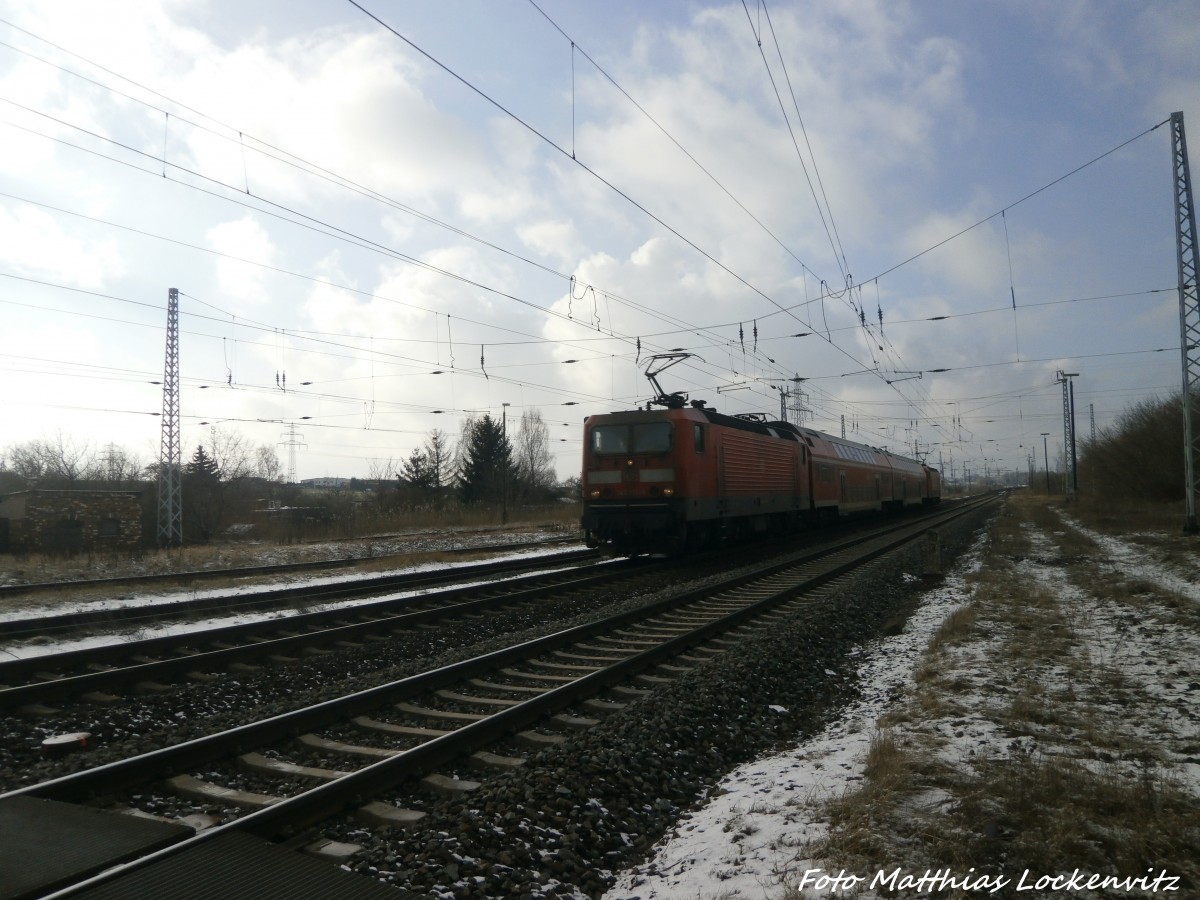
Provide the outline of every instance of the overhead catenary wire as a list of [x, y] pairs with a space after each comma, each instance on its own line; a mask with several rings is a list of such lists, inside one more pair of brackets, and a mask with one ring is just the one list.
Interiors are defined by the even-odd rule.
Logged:
[[[167, 167], [166, 158], [166, 153], [164, 152], [162, 161], [164, 170], [165, 171]], [[882, 322], [879, 331], [879, 336], [882, 340], [886, 341], [886, 339], [882, 333]], [[782, 338], [768, 338], [765, 334], [763, 337], [764, 342], [771, 339], [778, 340]], [[836, 328], [832, 330], [835, 332], [848, 330], [843, 328]], [[248, 176], [246, 176], [247, 186], [244, 193], [248, 193]], [[977, 314], [979, 313], [967, 313], [962, 315], [968, 315]], [[889, 327], [893, 324], [891, 320], [889, 320]], [[172, 138], [174, 139], [173, 126], [172, 128]], [[1011, 287], [1011, 274], [1010, 272], [1010, 289]], [[640, 357], [640, 345], [638, 348], [639, 352], [638, 354]], [[907, 320], [914, 322], [921, 320]], [[1014, 295], [1014, 306], [1015, 304], [1015, 293]], [[243, 172], [245, 177], [246, 172]], [[1062, 302], [1068, 302], [1066, 301], [1059, 301]], [[1025, 304], [1022, 304], [1024, 308]], [[692, 329], [686, 329], [689, 331]], [[588, 339], [582, 339], [585, 340], [590, 340]], [[173, 139], [172, 143], [174, 143]], [[757, 340], [755, 343], [757, 344]], [[1018, 355], [1019, 358], [1019, 352]]]

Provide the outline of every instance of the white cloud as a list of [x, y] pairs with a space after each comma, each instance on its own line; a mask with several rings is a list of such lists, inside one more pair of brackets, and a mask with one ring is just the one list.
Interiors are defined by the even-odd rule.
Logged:
[[236, 307], [236, 303], [266, 304], [271, 298], [265, 287], [267, 272], [261, 267], [249, 263], [269, 265], [275, 261], [276, 252], [270, 235], [256, 219], [245, 216], [236, 220], [224, 222], [209, 229], [206, 234], [206, 241], [209, 247], [219, 253], [240, 259], [219, 257], [216, 261], [217, 284], [224, 308]]
[[126, 274], [127, 268], [115, 238], [111, 236], [100, 238], [82, 232], [67, 230], [58, 220], [42, 210], [23, 204], [11, 209], [0, 205], [0, 261], [9, 269], [31, 277], [36, 276], [53, 282], [90, 289], [100, 289]]

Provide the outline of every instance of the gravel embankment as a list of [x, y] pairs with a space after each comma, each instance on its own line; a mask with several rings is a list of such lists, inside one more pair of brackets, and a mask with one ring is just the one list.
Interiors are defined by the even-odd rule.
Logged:
[[[854, 691], [853, 647], [870, 637], [900, 627], [921, 594], [919, 549], [914, 548], [835, 585], [828, 601], [680, 678], [557, 748], [532, 756], [521, 770], [488, 780], [466, 803], [425, 798], [420, 805], [429, 815], [422, 827], [406, 833], [364, 830], [344, 821], [327, 823], [327, 836], [367, 847], [351, 865], [363, 874], [422, 893], [449, 897], [598, 896], [611, 879], [610, 873], [639, 860], [680, 814], [735, 765], [815, 731]], [[659, 595], [731, 575], [714, 561], [691, 565], [687, 580], [673, 573], [631, 595], [626, 587], [573, 600], [551, 621], [542, 607], [483, 621], [468, 621], [262, 670], [104, 705], [78, 705], [41, 720], [0, 716], [0, 791], [197, 737], [463, 659], [647, 602]], [[42, 759], [37, 748], [43, 735], [89, 730], [97, 738], [91, 750], [58, 760]], [[942, 529], [946, 562], [963, 549], [983, 517], [978, 513], [967, 522]], [[175, 813], [203, 810], [199, 806], [147, 793], [142, 807]], [[281, 785], [242, 774], [238, 787], [269, 792]], [[320, 764], [289, 745], [281, 753], [297, 761]]]
[[[81, 703], [64, 705], [59, 713], [38, 717], [0, 714], [0, 792], [178, 743], [389, 682], [490, 651], [511, 642], [514, 634], [527, 638], [550, 633], [597, 617], [608, 610], [642, 603], [641, 596], [615, 591], [596, 591], [567, 601], [550, 615], [543, 605], [478, 620], [457, 619], [440, 628], [393, 636], [387, 643], [366, 643], [359, 649], [340, 648], [283, 665], [268, 663], [259, 672], [215, 673], [213, 681], [172, 686], [167, 692], [133, 695], [109, 704]], [[91, 750], [58, 759], [44, 759], [39, 751], [42, 739], [50, 735], [88, 731], [93, 737]], [[647, 590], [680, 580], [677, 573], [661, 575]]]
[[[450, 898], [599, 896], [612, 881], [612, 873], [641, 859], [687, 807], [697, 802], [728, 770], [769, 750], [812, 734], [854, 693], [854, 648], [866, 639], [899, 628], [921, 598], [919, 546], [882, 561], [830, 589], [825, 602], [681, 677], [678, 681], [608, 717], [602, 724], [556, 748], [536, 754], [518, 771], [488, 780], [465, 802], [447, 800], [423, 807], [430, 813], [420, 828], [403, 833], [383, 829], [374, 833], [345, 822], [330, 823], [325, 832], [330, 838], [364, 844], [366, 848], [350, 866], [358, 872], [423, 894]], [[966, 548], [987, 512], [943, 529], [942, 542], [946, 564]]]

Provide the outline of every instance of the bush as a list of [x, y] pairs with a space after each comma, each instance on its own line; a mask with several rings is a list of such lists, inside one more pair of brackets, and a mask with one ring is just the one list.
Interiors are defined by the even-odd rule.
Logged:
[[[1143, 400], [1126, 409], [1113, 425], [1100, 431], [1095, 441], [1084, 443], [1079, 461], [1080, 486], [1082, 490], [1116, 499], [1131, 499], [1169, 502], [1184, 499], [1185, 485], [1181, 397], [1177, 395], [1171, 398]], [[1196, 403], [1197, 408], [1193, 413], [1193, 428], [1200, 428], [1200, 403]]]

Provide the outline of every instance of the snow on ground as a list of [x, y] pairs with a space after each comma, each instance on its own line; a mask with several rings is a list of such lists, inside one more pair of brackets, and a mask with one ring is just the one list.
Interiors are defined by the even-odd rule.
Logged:
[[[869, 888], [871, 880], [894, 869], [845, 873], [862, 879], [850, 890], [826, 881], [820, 890], [815, 878], [840, 874], [806, 856], [828, 830], [822, 804], [854, 790], [862, 782], [865, 760], [880, 716], [911, 698], [915, 672], [930, 637], [949, 613], [972, 598], [964, 576], [979, 567], [987, 538], [981, 538], [941, 587], [927, 594], [902, 634], [883, 639], [863, 650], [859, 671], [861, 698], [821, 734], [784, 753], [737, 768], [714, 791], [707, 805], [684, 819], [647, 862], [622, 874], [604, 900], [700, 900], [853, 897], [869, 900], [882, 896]], [[1076, 659], [1080, 653], [1094, 674], [1120, 684], [1111, 704], [1102, 695], [1093, 709], [1100, 728], [1134, 735], [1161, 752], [1161, 761], [1193, 795], [1200, 796], [1200, 765], [1189, 753], [1200, 739], [1200, 687], [1187, 672], [1200, 655], [1200, 638], [1193, 629], [1174, 627], [1169, 598], [1102, 599], [1070, 583], [1052, 536], [1029, 525], [1025, 528], [1033, 553], [1013, 565], [1019, 578], [1053, 596], [1068, 619]], [[968, 641], [939, 649], [938, 674], [955, 681], [959, 691], [942, 715], [910, 718], [892, 727], [962, 772], [970, 769], [973, 760], [1006, 758], [1015, 754], [1078, 754], [1078, 742], [1055, 744], [1045, 733], [1015, 734], [1001, 725], [1012, 702], [1011, 685], [1021, 679], [1036, 681], [1050, 697], [1072, 687], [1067, 658], [1035, 670], [997, 671], [1012, 633], [990, 621]], [[1146, 549], [1072, 524], [1097, 543], [1108, 560], [1097, 561], [1101, 572], [1126, 574], [1197, 601], [1200, 586], [1147, 559]], [[1080, 761], [1098, 768], [1122, 762], [1102, 759]], [[808, 870], [808, 887], [795, 893]], [[954, 877], [968, 877], [967, 871], [947, 871]], [[918, 706], [909, 702], [905, 710], [911, 717]], [[923, 868], [903, 871], [917, 879]]]
[[[472, 561], [457, 563], [425, 563], [353, 575], [345, 572], [338, 574], [291, 575], [284, 581], [232, 588], [178, 590], [129, 594], [118, 598], [69, 601], [51, 599], [15, 612], [0, 614], [0, 620], [16, 620], [81, 611], [152, 606], [160, 609], [172, 603], [217, 596], [249, 596], [287, 586], [318, 587], [354, 579], [447, 570], [479, 564]], [[0, 646], [0, 654], [12, 658], [23, 658], [77, 650], [111, 643], [115, 640], [140, 640], [285, 617], [296, 612], [291, 607], [151, 625], [144, 624], [129, 626], [124, 630], [106, 630], [102, 633], [47, 642], [40, 638], [20, 638], [5, 646]], [[341, 599], [324, 604], [304, 605], [304, 613], [385, 602], [428, 593], [438, 588], [421, 588], [415, 590], [370, 596], [357, 600]], [[562, 547], [554, 546], [543, 549], [525, 549], [489, 557], [489, 561], [536, 558], [561, 553]], [[544, 570], [533, 570], [478, 582], [455, 584], [456, 588], [539, 574]]]
[[622, 874], [604, 900], [687, 898], [691, 900], [724, 897], [762, 898], [779, 895], [782, 883], [795, 882], [818, 863], [797, 856], [800, 848], [824, 835], [826, 827], [818, 810], [823, 802], [854, 788], [862, 779], [863, 765], [878, 719], [912, 683], [912, 672], [930, 635], [950, 612], [971, 598], [964, 576], [978, 569], [985, 538], [980, 538], [938, 589], [928, 592], [901, 634], [885, 638], [862, 650], [858, 673], [860, 698], [818, 736], [788, 752], [740, 766], [718, 786], [708, 804], [683, 821], [648, 863]]

